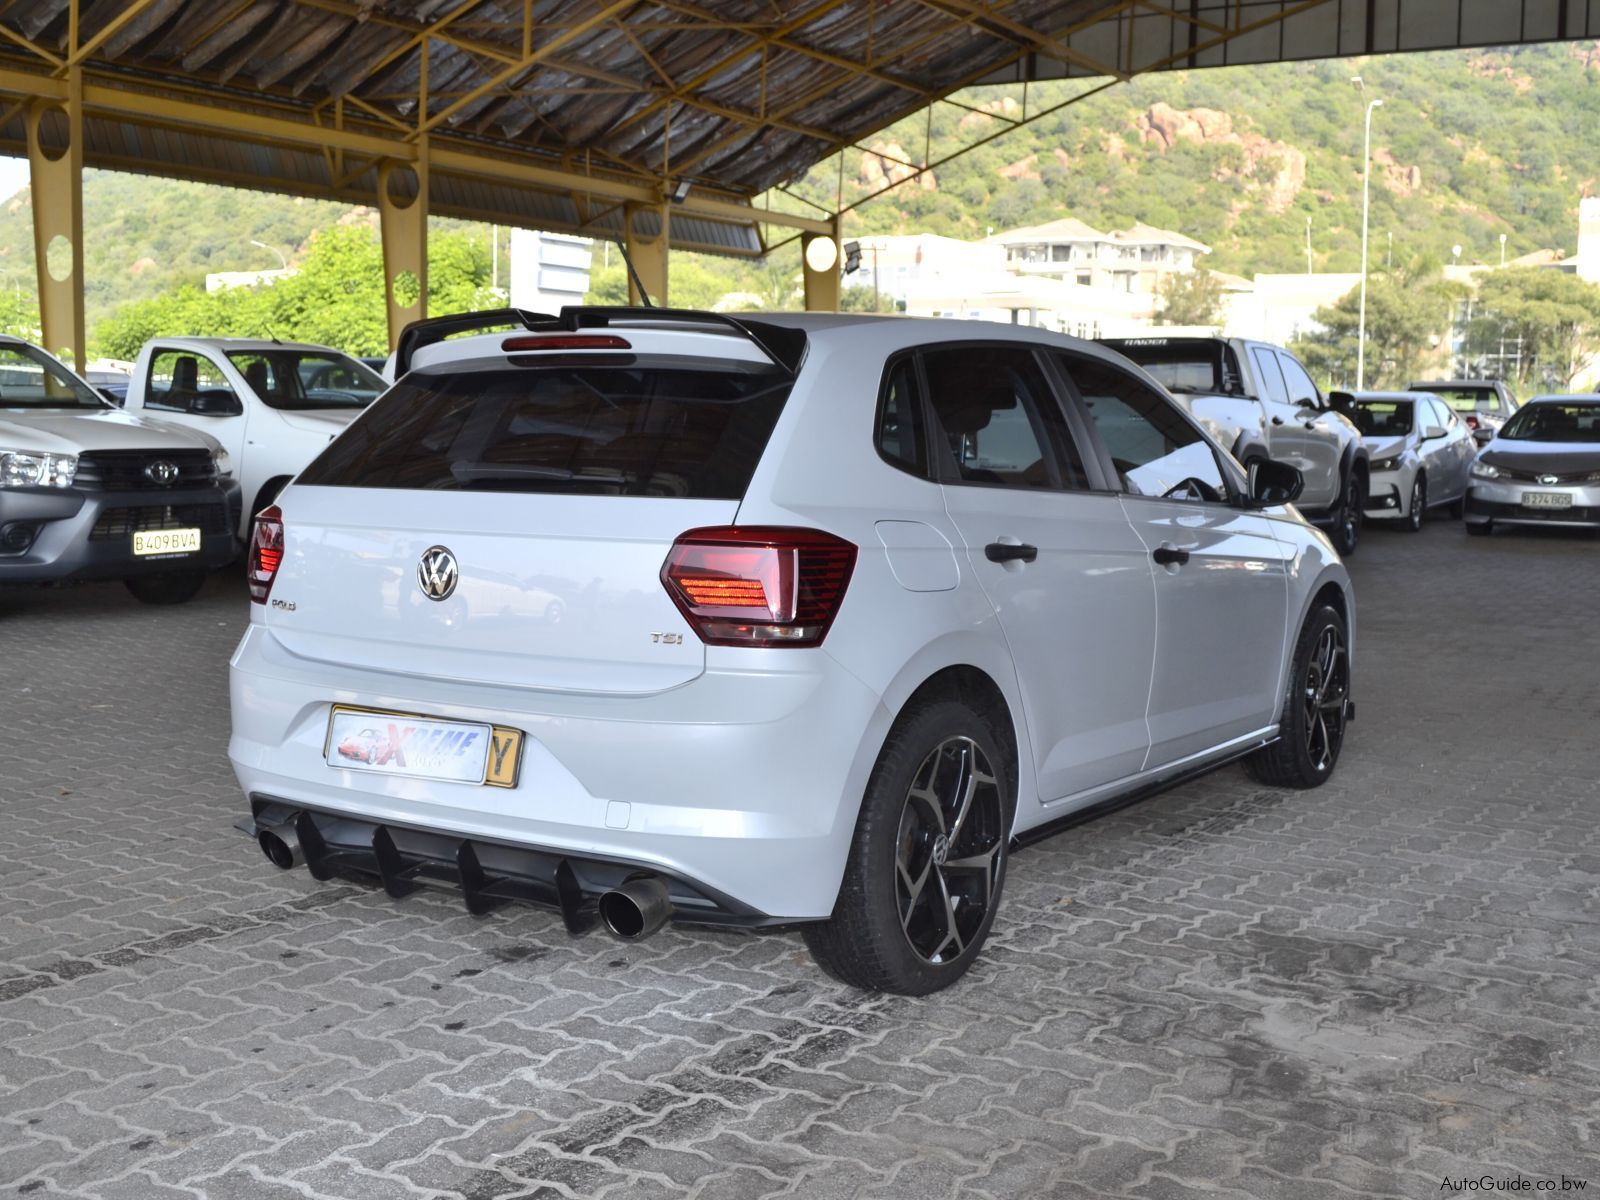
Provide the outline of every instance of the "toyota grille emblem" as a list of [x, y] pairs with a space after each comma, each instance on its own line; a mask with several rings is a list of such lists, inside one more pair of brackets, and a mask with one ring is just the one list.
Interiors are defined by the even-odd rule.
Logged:
[[450, 550], [442, 546], [434, 546], [423, 553], [419, 562], [418, 573], [419, 586], [425, 595], [436, 601], [444, 601], [454, 592], [458, 581], [458, 565], [455, 557]]
[[1537, 482], [1543, 485], [1553, 485], [1559, 483], [1559, 476], [1552, 474], [1543, 474], [1538, 477]]
[[169, 460], [155, 460], [146, 465], [143, 472], [147, 479], [158, 485], [168, 485], [172, 483], [178, 478], [179, 472], [178, 466]]

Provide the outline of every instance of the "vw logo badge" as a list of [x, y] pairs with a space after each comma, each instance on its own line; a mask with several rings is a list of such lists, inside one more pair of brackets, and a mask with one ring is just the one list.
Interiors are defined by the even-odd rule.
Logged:
[[145, 466], [143, 472], [145, 476], [150, 482], [160, 485], [169, 485], [177, 479], [179, 474], [179, 468], [173, 462], [166, 460], [155, 460]]
[[450, 550], [442, 546], [433, 546], [422, 554], [418, 568], [418, 580], [420, 588], [427, 597], [436, 601], [444, 601], [455, 591], [459, 577], [457, 560]]
[[1542, 485], [1553, 485], [1557, 484], [1559, 480], [1559, 476], [1551, 474], [1541, 474], [1536, 481]]

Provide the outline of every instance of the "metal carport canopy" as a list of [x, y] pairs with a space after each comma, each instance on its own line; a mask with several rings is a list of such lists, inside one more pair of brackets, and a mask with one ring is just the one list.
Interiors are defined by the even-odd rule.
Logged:
[[[682, 179], [694, 185], [671, 221], [672, 245], [749, 255], [761, 249], [748, 199], [953, 91], [977, 82], [1137, 73], [1141, 71], [1600, 36], [1600, 0], [851, 0], [145, 0], [13, 0], [0, 9], [0, 113], [0, 150], [26, 153], [25, 106], [40, 99], [65, 105], [81, 79], [85, 164], [370, 203], [379, 162], [429, 160], [429, 208], [435, 213], [583, 233], [615, 233], [624, 203], [654, 205]], [[771, 214], [776, 223], [822, 233], [828, 220]], [[43, 139], [66, 135], [46, 121]]]

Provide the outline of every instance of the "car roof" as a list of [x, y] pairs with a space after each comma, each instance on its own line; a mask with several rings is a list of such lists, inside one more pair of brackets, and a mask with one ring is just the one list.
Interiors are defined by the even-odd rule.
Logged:
[[[709, 315], [705, 325], [679, 319], [652, 323], [647, 313], [634, 313], [606, 324], [605, 331], [628, 337], [642, 350], [661, 353], [669, 347], [675, 352], [766, 362], [761, 348], [742, 338], [725, 318], [804, 332], [809, 343], [860, 350], [868, 347], [881, 358], [908, 349], [964, 342], [1011, 342], [1072, 351], [1119, 365], [1125, 361], [1112, 349], [1087, 340], [1034, 327], [982, 320], [908, 317], [896, 315], [795, 312], [746, 312]], [[444, 363], [505, 357], [501, 345], [508, 331], [500, 331], [453, 338], [419, 347], [413, 360], [415, 369], [434, 368]]]
[[328, 353], [349, 357], [344, 351], [323, 345], [293, 342], [283, 342], [266, 339], [219, 337], [176, 336], [152, 338], [151, 342], [166, 347], [185, 349], [212, 349], [224, 351], [261, 351], [280, 350]]
[[1507, 386], [1504, 381], [1478, 378], [1479, 379], [1463, 379], [1429, 380], [1411, 383], [1410, 388], [1414, 390], [1436, 388], [1457, 388], [1494, 389], [1498, 387]]
[[1381, 400], [1398, 399], [1413, 400], [1423, 398], [1431, 398], [1414, 391], [1362, 391], [1348, 393], [1355, 401], [1370, 400]]
[[1535, 396], [1524, 402], [1523, 406], [1542, 403], [1600, 404], [1600, 393], [1578, 393], [1574, 394], [1545, 394]]

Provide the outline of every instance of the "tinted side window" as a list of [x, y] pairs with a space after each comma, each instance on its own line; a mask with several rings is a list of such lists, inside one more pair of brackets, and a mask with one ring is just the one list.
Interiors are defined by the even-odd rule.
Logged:
[[925, 478], [928, 471], [922, 415], [914, 361], [908, 354], [891, 365], [885, 379], [878, 412], [875, 440], [880, 455], [896, 467]]
[[1320, 394], [1314, 383], [1299, 362], [1290, 355], [1281, 353], [1277, 357], [1283, 369], [1290, 401], [1297, 402], [1303, 399], [1318, 401]]
[[1258, 347], [1251, 347], [1251, 355], [1262, 390], [1261, 398], [1275, 403], [1288, 404], [1287, 388], [1275, 354], [1268, 350]]
[[1134, 377], [1098, 361], [1062, 356], [1062, 367], [1076, 385], [1091, 418], [1112, 459], [1123, 488], [1131, 494], [1197, 501], [1226, 501], [1228, 492], [1213, 449], [1167, 400]]
[[235, 411], [238, 407], [237, 397], [219, 367], [208, 358], [188, 351], [167, 350], [157, 352], [152, 358], [146, 384], [145, 407], [162, 411], [189, 412]]
[[449, 364], [438, 373], [415, 370], [371, 406], [300, 475], [299, 482], [317, 485], [426, 490], [742, 499], [789, 393], [792, 379], [786, 372], [750, 364], [695, 358], [581, 360], [508, 367], [503, 360]]
[[973, 346], [923, 352], [930, 403], [940, 427], [936, 451], [960, 482], [1024, 488], [1087, 488], [1086, 474], [1055, 397], [1032, 351], [1024, 348]]

